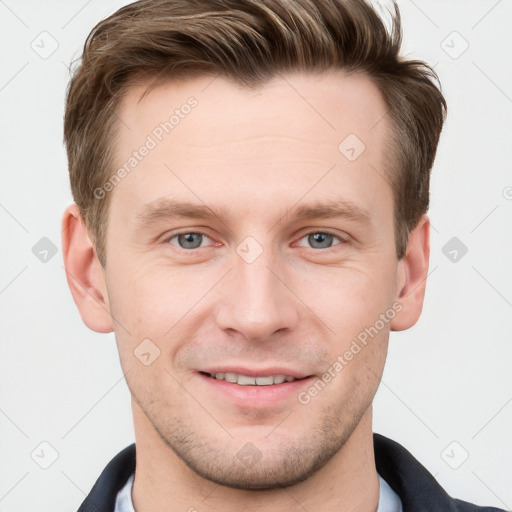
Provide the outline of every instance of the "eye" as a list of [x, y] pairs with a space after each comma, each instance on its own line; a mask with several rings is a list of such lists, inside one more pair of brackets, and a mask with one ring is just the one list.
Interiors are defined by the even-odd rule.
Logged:
[[[206, 242], [211, 239], [206, 234], [198, 232], [182, 232], [174, 235], [168, 239], [168, 242], [182, 249], [189, 250], [197, 249], [206, 245]], [[326, 232], [312, 232], [302, 237], [297, 245], [304, 246], [302, 242], [303, 240], [307, 240], [307, 244], [314, 249], [327, 249], [344, 242], [340, 237]], [[336, 239], [339, 243], [333, 243]]]
[[312, 232], [302, 237], [299, 242], [299, 245], [303, 246], [300, 242], [305, 239], [312, 249], [330, 249], [333, 245], [333, 241], [337, 239], [340, 243], [344, 243], [340, 238], [332, 234], [325, 232]]
[[174, 235], [168, 239], [168, 242], [181, 248], [189, 250], [198, 248], [203, 246], [203, 242], [207, 239], [209, 240], [208, 236], [202, 233], [196, 232], [185, 232], [183, 233], [179, 233]]

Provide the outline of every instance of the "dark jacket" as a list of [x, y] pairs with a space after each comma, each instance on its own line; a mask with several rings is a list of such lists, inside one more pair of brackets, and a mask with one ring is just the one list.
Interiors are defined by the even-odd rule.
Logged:
[[[402, 500], [403, 512], [505, 512], [500, 509], [489, 507], [481, 507], [459, 500], [451, 498], [441, 487], [430, 473], [401, 445], [379, 434], [374, 434], [374, 444], [376, 467], [378, 472]], [[87, 497], [77, 512], [113, 512], [117, 493], [124, 485], [135, 468], [135, 443], [123, 450], [112, 459], [103, 471]]]

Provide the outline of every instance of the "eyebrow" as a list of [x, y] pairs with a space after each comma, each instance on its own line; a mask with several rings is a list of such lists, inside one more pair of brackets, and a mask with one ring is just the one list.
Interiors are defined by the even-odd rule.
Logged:
[[[151, 202], [144, 206], [140, 212], [135, 215], [141, 225], [148, 227], [162, 220], [183, 219], [219, 220], [224, 224], [228, 224], [233, 217], [227, 208], [223, 207], [219, 208], [215, 211], [208, 206], [184, 201], [178, 201], [165, 198]], [[280, 218], [279, 223], [286, 217], [290, 217], [294, 220], [308, 220], [338, 218], [342, 218], [366, 224], [370, 224], [370, 216], [369, 212], [351, 201], [339, 200], [340, 201], [319, 202], [301, 205], [291, 209]]]
[[324, 219], [331, 218], [348, 218], [346, 219], [364, 223], [370, 223], [370, 216], [369, 212], [351, 201], [341, 201], [323, 203], [317, 203], [309, 205], [303, 205], [298, 207], [294, 210], [292, 210], [294, 218], [302, 220]]
[[149, 226], [161, 220], [165, 220], [177, 218], [185, 218], [211, 220], [217, 219], [224, 223], [228, 223], [231, 217], [227, 209], [222, 208], [215, 212], [209, 207], [205, 205], [201, 205], [185, 201], [178, 201], [167, 199], [160, 199], [147, 204], [143, 208], [136, 216], [140, 224]]

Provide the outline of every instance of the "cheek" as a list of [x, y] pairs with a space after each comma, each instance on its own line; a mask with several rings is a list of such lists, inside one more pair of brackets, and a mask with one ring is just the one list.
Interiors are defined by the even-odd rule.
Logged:
[[135, 358], [140, 352], [161, 355], [155, 362], [156, 369], [165, 360], [167, 365], [172, 361], [176, 352], [194, 336], [200, 322], [200, 317], [208, 306], [208, 292], [218, 280], [217, 274], [213, 275], [212, 269], [200, 271], [189, 266], [185, 268], [173, 268], [162, 265], [133, 266], [124, 270], [119, 266], [111, 273], [108, 285], [111, 311], [115, 319], [117, 344], [124, 370], [139, 370], [140, 362]]
[[365, 328], [374, 324], [391, 306], [395, 281], [387, 276], [393, 276], [393, 270], [380, 268], [379, 264], [362, 266], [354, 262], [341, 268], [311, 268], [296, 275], [294, 289], [303, 302], [325, 323], [333, 336], [346, 341], [355, 337]]
[[[364, 330], [348, 340], [344, 339], [333, 352], [331, 365], [323, 375], [322, 379], [331, 377], [331, 390], [330, 397], [325, 396], [325, 401], [333, 401], [341, 405], [340, 413], [345, 403], [351, 404], [357, 409], [363, 404], [369, 405], [378, 387], [382, 374], [387, 353], [389, 330], [387, 326], [377, 332], [368, 330], [368, 333]], [[343, 401], [338, 397], [344, 397]], [[364, 339], [360, 334], [364, 334]]]
[[162, 322], [166, 319], [158, 309], [158, 305], [163, 303], [161, 295], [162, 290], [151, 278], [151, 272], [147, 273], [140, 269], [133, 269], [117, 265], [111, 260], [112, 265], [107, 280], [110, 308], [115, 327], [116, 340], [123, 372], [130, 372], [127, 381], [134, 380], [134, 373], [138, 383], [148, 378], [150, 370], [153, 371], [161, 352], [160, 342], [157, 335], [164, 327], [158, 325], [158, 317]]
[[[226, 271], [226, 266], [221, 264], [171, 266], [164, 262], [144, 261], [140, 258], [131, 262], [113, 258], [107, 281], [111, 311], [118, 324], [116, 331], [122, 351], [132, 353], [145, 338], [153, 340], [158, 344], [165, 344], [171, 352], [181, 338], [189, 339], [215, 308], [222, 307], [223, 298], [229, 299], [223, 290], [229, 283], [218, 283]], [[293, 302], [300, 313], [300, 323], [296, 326], [297, 330], [315, 328], [336, 353], [341, 353], [366, 327], [371, 327], [390, 306], [390, 300], [393, 282], [388, 276], [394, 275], [390, 257], [386, 258], [381, 254], [367, 254], [365, 258], [350, 257], [337, 267], [302, 261], [282, 267], [281, 273], [283, 280], [293, 292], [283, 292], [283, 299]], [[176, 343], [169, 343], [171, 337]]]
[[[129, 325], [138, 332], [152, 325], [156, 327], [155, 323], [159, 318], [163, 321], [172, 322], [173, 316], [179, 313], [180, 305], [188, 295], [182, 291], [192, 288], [186, 286], [186, 280], [174, 269], [165, 269], [142, 263], [141, 264], [123, 268], [120, 264], [110, 275], [108, 284], [110, 301], [112, 313]], [[155, 268], [159, 268], [158, 272]]]

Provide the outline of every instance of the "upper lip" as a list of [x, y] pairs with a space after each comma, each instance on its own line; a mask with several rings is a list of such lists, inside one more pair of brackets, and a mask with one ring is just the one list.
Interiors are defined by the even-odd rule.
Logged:
[[293, 377], [297, 379], [305, 378], [310, 376], [310, 374], [303, 373], [293, 369], [281, 367], [269, 367], [257, 369], [253, 368], [246, 368], [238, 366], [217, 366], [215, 367], [203, 368], [198, 371], [214, 375], [218, 373], [234, 373], [252, 377], [261, 377], [281, 375]]

